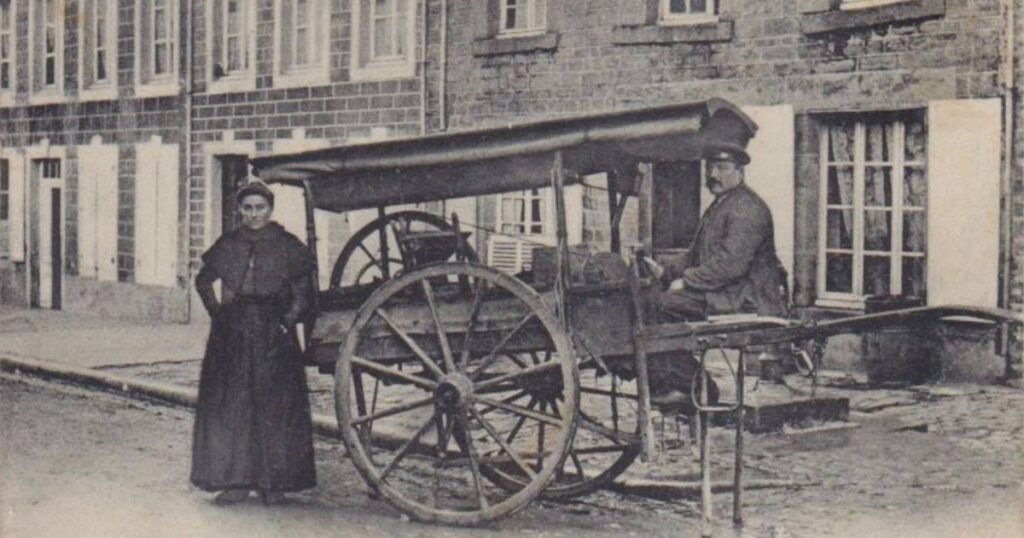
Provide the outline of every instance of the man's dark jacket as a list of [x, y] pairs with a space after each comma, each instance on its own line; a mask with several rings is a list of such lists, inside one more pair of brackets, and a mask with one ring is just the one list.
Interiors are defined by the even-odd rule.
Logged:
[[688, 255], [688, 262], [681, 275], [686, 290], [704, 292], [708, 315], [754, 312], [768, 316], [785, 316], [788, 310], [784, 290], [786, 275], [775, 251], [773, 225], [771, 213], [764, 201], [745, 184], [741, 184], [730, 191], [719, 196], [705, 212]]

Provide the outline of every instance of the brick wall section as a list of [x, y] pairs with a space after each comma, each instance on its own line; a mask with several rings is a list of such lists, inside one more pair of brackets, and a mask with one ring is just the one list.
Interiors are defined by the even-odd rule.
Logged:
[[247, 92], [206, 94], [207, 44], [204, 1], [195, 1], [196, 57], [194, 71], [196, 93], [193, 114], [192, 160], [189, 170], [190, 205], [189, 210], [190, 259], [195, 267], [204, 248], [205, 238], [203, 204], [206, 194], [206, 161], [203, 154], [203, 144], [222, 140], [224, 131], [234, 130], [234, 139], [255, 141], [257, 155], [274, 152], [274, 141], [292, 138], [294, 129], [304, 128], [306, 139], [323, 139], [332, 144], [370, 136], [372, 127], [386, 127], [389, 136], [413, 136], [420, 133], [421, 86], [419, 78], [358, 82], [350, 80], [349, 71], [351, 40], [351, 1], [332, 1], [330, 21], [331, 50], [330, 57], [330, 85], [282, 89], [273, 87], [273, 16], [272, 0], [260, 0], [257, 11], [256, 90]]
[[[450, 5], [447, 81], [449, 122], [459, 128], [599, 111], [721, 97], [742, 105], [792, 104], [797, 114], [796, 256], [797, 302], [805, 305], [813, 302], [817, 243], [817, 140], [811, 114], [818, 112], [924, 107], [931, 99], [999, 98], [1003, 21], [998, 0], [945, 0], [941, 16], [811, 35], [802, 33], [800, 3], [796, 0], [766, 0], [754, 2], [720, 0], [720, 19], [733, 22], [731, 39], [651, 44], [614, 44], [623, 34], [622, 21], [629, 18], [622, 5], [643, 1], [603, 0], [567, 0], [552, 4], [552, 30], [559, 33], [555, 50], [473, 56], [472, 50], [486, 12], [478, 3], [465, 1]], [[1020, 310], [1024, 304], [1024, 276], [1020, 257], [1024, 254], [1024, 154], [1020, 94], [1022, 70], [1017, 62], [1016, 149], [1013, 178], [1013, 231], [1012, 308]], [[1022, 57], [1021, 0], [1011, 0], [1017, 12], [1017, 58]], [[1019, 339], [1013, 346], [1019, 358], [1022, 347]]]

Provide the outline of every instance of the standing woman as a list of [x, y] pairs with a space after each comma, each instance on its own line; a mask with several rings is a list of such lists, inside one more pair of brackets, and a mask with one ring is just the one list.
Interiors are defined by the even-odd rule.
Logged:
[[[311, 420], [303, 361], [295, 336], [295, 325], [309, 305], [313, 262], [304, 244], [271, 219], [275, 196], [263, 183], [253, 182], [242, 188], [235, 197], [243, 226], [222, 236], [202, 257], [203, 266], [196, 278], [196, 288], [213, 322], [202, 365], [193, 442], [191, 482], [205, 491], [220, 491], [214, 501], [221, 504], [245, 501], [251, 491], [258, 491], [266, 505], [284, 501], [284, 494], [316, 486]], [[220, 279], [222, 299], [218, 302], [212, 285]]]

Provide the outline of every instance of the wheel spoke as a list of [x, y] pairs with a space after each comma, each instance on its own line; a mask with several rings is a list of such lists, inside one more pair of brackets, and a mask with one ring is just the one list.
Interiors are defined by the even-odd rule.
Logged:
[[400, 328], [386, 312], [382, 306], [373, 312], [382, 319], [386, 324], [410, 349], [424, 365], [428, 369], [437, 377], [442, 377], [444, 373], [434, 360], [405, 332]]
[[463, 340], [463, 346], [458, 367], [460, 371], [464, 373], [469, 360], [472, 338], [481, 308], [483, 295], [486, 287], [487, 281], [482, 278], [478, 278], [474, 291], [474, 296], [469, 320], [468, 322], [465, 336]]
[[384, 481], [389, 474], [396, 468], [398, 464], [410, 451], [419, 441], [420, 438], [427, 432], [434, 422], [434, 416], [431, 416], [417, 431], [411, 438], [402, 445], [396, 455], [388, 465], [381, 471], [380, 476], [381, 481]]
[[497, 360], [501, 351], [522, 328], [529, 322], [537, 317], [536, 313], [531, 311], [528, 315], [523, 318], [513, 329], [510, 333], [505, 336], [499, 343], [483, 360], [479, 368], [469, 375], [471, 380], [475, 380], [483, 373]]
[[425, 297], [433, 319], [442, 353], [444, 364], [448, 372], [454, 372], [455, 368], [449, 341], [446, 333], [443, 328], [437, 306], [433, 287], [428, 278], [423, 278], [421, 283]]
[[365, 245], [361, 241], [358, 246], [370, 259], [373, 263], [375, 265], [382, 268], [381, 261], [373, 255]]
[[535, 375], [545, 371], [561, 367], [561, 362], [552, 361], [534, 366], [515, 372], [494, 377], [478, 383], [475, 390], [480, 390], [504, 383]]
[[[509, 397], [500, 400], [504, 403], [511, 403], [526, 396], [530, 394], [524, 390], [517, 393]], [[482, 411], [481, 410], [481, 415], [486, 415], [498, 408], [492, 407], [488, 407]]]
[[[511, 443], [522, 427], [525, 423], [528, 417], [525, 415], [520, 415], [515, 424], [511, 430], [507, 438], [507, 442]], [[531, 398], [531, 401], [527, 405], [527, 409], [532, 411], [538, 402], [535, 398]]]
[[528, 417], [539, 422], [545, 423], [559, 427], [563, 424], [558, 417], [513, 404], [507, 404], [500, 401], [477, 395], [472, 396], [476, 402], [501, 409], [519, 415]]
[[374, 412], [370, 414], [353, 419], [351, 423], [354, 426], [367, 422], [372, 421], [427, 406], [434, 402], [433, 396], [430, 396], [383, 410]]
[[625, 445], [631, 444], [634, 440], [635, 436], [622, 432], [616, 431], [605, 426], [585, 413], [581, 409], [579, 412], [579, 418], [578, 427], [590, 431], [597, 433], [617, 443]]
[[461, 426], [463, 442], [466, 448], [466, 453], [473, 478], [474, 485], [477, 495], [480, 509], [485, 509], [489, 507], [489, 503], [484, 492], [482, 479], [479, 468], [478, 457], [474, 446], [472, 437], [469, 432], [469, 425], [462, 413], [459, 413], [457, 420], [459, 420]]
[[[540, 422], [537, 437], [537, 467], [539, 468], [542, 466], [544, 454], [545, 436], [545, 422]], [[548, 405], [544, 400], [540, 402], [539, 412], [543, 413]]]
[[575, 450], [571, 450], [570, 453], [570, 458], [575, 468], [580, 481], [586, 481], [586, 476], [582, 464]]
[[504, 440], [501, 435], [497, 432], [491, 424], [478, 413], [474, 407], [470, 406], [470, 411], [485, 430], [512, 459], [515, 464], [532, 480], [536, 477], [536, 473], [527, 465], [521, 459]]
[[407, 382], [422, 388], [433, 390], [437, 386], [436, 382], [423, 378], [408, 374], [399, 370], [392, 369], [380, 364], [357, 357], [349, 357], [352, 364], [360, 367], [365, 370], [376, 373], [383, 377]]

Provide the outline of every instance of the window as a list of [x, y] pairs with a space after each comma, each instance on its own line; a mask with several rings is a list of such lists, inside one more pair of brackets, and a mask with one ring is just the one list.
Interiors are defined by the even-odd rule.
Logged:
[[511, 35], [540, 32], [546, 29], [546, 0], [502, 0], [500, 8], [500, 18], [499, 35]]
[[543, 235], [545, 231], [544, 223], [545, 207], [545, 197], [537, 188], [529, 191], [523, 191], [516, 193], [504, 193], [500, 195], [499, 218], [499, 224], [498, 229], [500, 233], [516, 235]]
[[59, 0], [43, 0], [31, 3], [31, 31], [30, 46], [32, 51], [31, 72], [31, 91], [33, 96], [48, 101], [62, 96], [63, 76], [63, 52], [64, 48], [63, 25], [64, 14], [62, 9], [65, 3]]
[[0, 222], [5, 222], [9, 220], [10, 204], [10, 192], [9, 161], [6, 159], [0, 159]]
[[14, 0], [0, 0], [0, 100], [14, 92], [15, 80], [15, 65], [14, 54], [16, 42], [14, 4]]
[[819, 300], [861, 304], [865, 296], [888, 296], [925, 297], [926, 243], [926, 129], [923, 113], [861, 115], [837, 118], [826, 123], [821, 131], [821, 184], [819, 270]]
[[171, 94], [177, 91], [178, 33], [178, 0], [139, 0], [136, 4], [136, 91], [140, 96], [163, 95]]
[[80, 34], [82, 41], [80, 63], [80, 78], [82, 87], [81, 98], [112, 98], [116, 96], [117, 76], [117, 8], [115, 0], [86, 0], [81, 3], [81, 29]]
[[324, 0], [278, 0], [276, 18], [276, 39], [275, 70], [277, 86], [288, 86], [308, 84], [325, 84], [329, 82], [327, 67], [328, 37], [328, 28], [330, 4]]
[[716, 0], [660, 0], [659, 17], [660, 22], [668, 24], [702, 22], [713, 21], [716, 17]]
[[209, 35], [209, 76], [211, 91], [224, 90], [233, 90], [240, 91], [253, 89], [255, 85], [253, 52], [255, 45], [256, 2], [237, 0], [212, 0], [208, 3]]
[[359, 0], [354, 3], [353, 20], [357, 22], [353, 26], [353, 53], [350, 74], [352, 79], [357, 80], [394, 78], [415, 76], [413, 36], [414, 32], [412, 7], [416, 4], [411, 0]]

